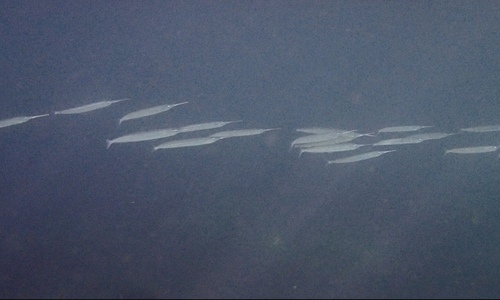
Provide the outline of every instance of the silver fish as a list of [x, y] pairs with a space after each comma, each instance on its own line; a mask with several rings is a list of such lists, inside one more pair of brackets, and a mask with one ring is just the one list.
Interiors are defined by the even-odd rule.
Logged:
[[438, 132], [434, 133], [426, 133], [411, 135], [404, 138], [413, 139], [420, 139], [424, 141], [430, 140], [434, 140], [439, 139], [457, 134], [455, 133], [441, 133]]
[[84, 113], [103, 108], [107, 107], [115, 103], [122, 102], [120, 101], [131, 100], [128, 98], [123, 98], [125, 99], [112, 100], [102, 101], [82, 106], [54, 112], [54, 114], [58, 115], [59, 114], [79, 114]]
[[483, 153], [494, 152], [498, 150], [498, 146], [478, 146], [476, 147], [470, 147], [458, 148], [450, 149], [445, 151], [445, 154], [451, 153], [456, 154], [470, 154]]
[[120, 117], [119, 124], [120, 124], [125, 121], [140, 118], [146, 117], [158, 114], [164, 112], [165, 112], [175, 107], [181, 105], [189, 103], [187, 102], [180, 102], [182, 103], [160, 105], [148, 108], [135, 111], [128, 114], [127, 114], [121, 118]]
[[203, 123], [187, 125], [179, 128], [179, 132], [183, 132], [182, 133], [195, 131], [206, 130], [210, 129], [219, 128], [231, 123], [242, 122], [242, 120], [238, 120], [236, 121], [219, 121]]
[[349, 131], [351, 132], [346, 132], [338, 134], [336, 133], [329, 133], [323, 134], [309, 135], [298, 138], [292, 142], [291, 147], [307, 148], [311, 147], [338, 144], [344, 143], [352, 141], [357, 138], [363, 136], [371, 136], [371, 134], [362, 134], [355, 132]]
[[418, 138], [408, 137], [404, 137], [406, 138], [397, 138], [384, 140], [374, 143], [373, 146], [385, 146], [396, 145], [415, 144], [420, 143], [424, 141], [424, 139]]
[[210, 137], [219, 138], [223, 138], [238, 137], [247, 136], [258, 135], [268, 131], [277, 130], [282, 129], [280, 128], [271, 128], [269, 129], [250, 129], [234, 130], [218, 132], [211, 135]]
[[489, 132], [500, 131], [500, 125], [488, 125], [486, 126], [482, 126], [466, 128], [460, 129], [460, 131], [465, 132], [471, 132], [476, 133]]
[[397, 132], [404, 132], [417, 131], [421, 129], [432, 127], [433, 126], [396, 126], [394, 127], [387, 127], [379, 130], [378, 133], [387, 133], [392, 132], [390, 133]]
[[160, 139], [173, 136], [179, 133], [178, 129], [169, 128], [171, 129], [162, 129], [147, 131], [138, 132], [126, 135], [110, 140], [106, 140], [108, 150], [112, 144], [119, 143], [124, 143], [137, 142], [153, 140]]
[[361, 147], [366, 145], [361, 144], [347, 143], [343, 143], [341, 144], [337, 144], [321, 146], [305, 148], [302, 148], [300, 151], [299, 157], [304, 153], [330, 153], [339, 152], [350, 151], [355, 150]]
[[154, 152], [155, 151], [159, 149], [171, 149], [176, 148], [189, 147], [205, 145], [211, 144], [221, 139], [222, 138], [208, 137], [203, 137], [199, 138], [193, 138], [178, 140], [170, 141], [159, 145], [155, 147], [154, 148]]
[[[332, 137], [332, 138], [325, 140], [321, 140], [303, 143], [293, 144], [292, 147], [304, 149], [302, 148], [309, 148], [313, 147], [326, 146], [330, 145], [347, 143], [356, 139], [359, 137], [366, 136], [372, 136], [370, 135], [372, 134], [368, 133], [347, 132]], [[309, 134], [308, 136], [304, 136], [306, 137], [310, 137]]]
[[312, 134], [316, 134], [335, 133], [340, 133], [353, 132], [357, 130], [346, 130], [333, 128], [315, 127], [308, 127], [306, 128], [297, 128], [296, 131], [298, 132]]
[[383, 154], [396, 151], [397, 150], [390, 150], [386, 151], [375, 151], [361, 154], [353, 156], [337, 159], [328, 161], [327, 164], [338, 163], [348, 163], [360, 161], [368, 159], [377, 157], [383, 155]]
[[49, 116], [49, 114], [42, 114], [44, 115], [29, 116], [25, 116], [17, 117], [1, 120], [0, 121], [0, 128], [2, 128], [20, 124], [27, 122], [30, 120], [38, 118], [43, 117]]

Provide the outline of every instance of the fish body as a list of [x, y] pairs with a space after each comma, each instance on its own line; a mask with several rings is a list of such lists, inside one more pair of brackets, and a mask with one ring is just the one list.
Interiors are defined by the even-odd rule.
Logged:
[[81, 106], [64, 110], [58, 111], [56, 111], [53, 113], [57, 115], [62, 114], [79, 114], [88, 112], [107, 107], [115, 103], [121, 102], [122, 101], [129, 100], [129, 98], [123, 98], [125, 99], [112, 100], [102, 101]]
[[500, 131], [500, 125], [489, 125], [485, 126], [482, 126], [466, 128], [460, 129], [460, 131], [465, 132], [477, 133], [490, 132]]
[[330, 153], [339, 152], [350, 151], [355, 150], [366, 145], [360, 144], [348, 143], [344, 143], [342, 144], [337, 144], [321, 146], [306, 148], [301, 148], [299, 156], [300, 156], [304, 153]]
[[458, 148], [450, 149], [445, 151], [445, 154], [451, 153], [456, 154], [472, 154], [483, 153], [494, 152], [498, 150], [498, 146], [478, 146], [476, 147], [470, 147]]
[[402, 132], [406, 132], [417, 131], [421, 129], [432, 127], [433, 126], [396, 126], [394, 127], [387, 127], [379, 130], [378, 133], [389, 133]]
[[370, 136], [370, 134], [348, 133], [346, 134], [340, 134], [329, 139], [302, 143], [297, 144], [293, 144], [292, 147], [301, 148], [301, 149], [315, 147], [346, 143], [350, 142], [361, 136]]
[[389, 150], [387, 151], [377, 151], [369, 152], [361, 154], [343, 158], [328, 161], [327, 164], [328, 164], [337, 163], [335, 164], [344, 163], [348, 163], [360, 161], [380, 156], [384, 154], [396, 151], [397, 150]]
[[0, 128], [2, 128], [20, 124], [24, 123], [37, 118], [49, 116], [49, 114], [41, 114], [43, 115], [29, 116], [25, 116], [17, 117], [1, 120], [0, 121]]
[[306, 128], [297, 128], [296, 131], [298, 132], [312, 134], [321, 134], [330, 133], [334, 134], [335, 133], [339, 134], [349, 132], [353, 132], [357, 130], [346, 130], [333, 128], [315, 127], [308, 127]]
[[222, 138], [208, 137], [202, 137], [200, 138], [192, 138], [179, 140], [175, 140], [164, 143], [154, 147], [154, 151], [161, 149], [169, 149], [187, 147], [191, 147], [211, 144], [221, 139]]
[[373, 146], [389, 146], [396, 145], [415, 144], [420, 143], [424, 141], [424, 139], [418, 138], [407, 137], [403, 138], [397, 138], [384, 140], [374, 143]]
[[457, 134], [455, 133], [442, 133], [437, 132], [433, 133], [426, 133], [411, 135], [405, 138], [412, 139], [420, 139], [424, 141], [430, 140], [434, 140], [439, 139]]
[[248, 129], [234, 130], [218, 132], [211, 135], [210, 137], [217, 138], [222, 138], [239, 137], [257, 135], [261, 134], [268, 131], [277, 130], [278, 130], [282, 128], [270, 128], [268, 129]]
[[371, 135], [369, 134], [363, 134], [351, 131], [347, 131], [349, 132], [335, 133], [337, 132], [331, 133], [313, 134], [300, 137], [296, 139], [291, 143], [291, 147], [306, 147], [320, 144], [321, 143], [337, 144], [344, 143], [351, 141], [359, 137], [364, 136]]
[[238, 120], [236, 121], [219, 121], [203, 123], [187, 125], [179, 128], [179, 132], [185, 133], [186, 132], [198, 131], [219, 128], [231, 123], [241, 122], [243, 120]]
[[175, 107], [181, 105], [189, 103], [187, 102], [180, 102], [182, 103], [160, 105], [148, 108], [135, 111], [128, 114], [127, 114], [121, 118], [120, 117], [119, 124], [120, 124], [125, 121], [130, 120], [147, 117], [150, 116], [165, 112]]
[[112, 144], [119, 143], [126, 143], [146, 141], [160, 139], [170, 137], [175, 135], [179, 133], [179, 130], [171, 128], [172, 129], [162, 129], [147, 131], [138, 132], [122, 136], [111, 140], [106, 140], [108, 149]]

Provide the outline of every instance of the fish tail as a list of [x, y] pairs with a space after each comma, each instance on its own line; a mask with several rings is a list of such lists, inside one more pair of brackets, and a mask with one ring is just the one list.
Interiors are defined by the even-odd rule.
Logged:
[[106, 141], [107, 147], [105, 148], [109, 149], [113, 142], [111, 140], [107, 139]]

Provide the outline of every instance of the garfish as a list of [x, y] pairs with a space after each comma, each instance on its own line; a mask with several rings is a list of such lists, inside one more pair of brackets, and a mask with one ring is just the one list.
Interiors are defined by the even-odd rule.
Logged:
[[367, 145], [362, 144], [348, 143], [343, 143], [341, 144], [337, 144], [321, 146], [305, 148], [301, 148], [299, 155], [299, 157], [304, 153], [331, 153], [338, 152], [351, 151]]
[[223, 138], [238, 137], [247, 136], [258, 135], [268, 131], [277, 130], [281, 129], [282, 128], [271, 128], [267, 129], [248, 129], [234, 130], [218, 132], [211, 135], [210, 136], [210, 137], [219, 138]]
[[334, 144], [339, 144], [345, 142], [349, 142], [357, 138], [366, 135], [370, 134], [364, 134], [351, 131], [347, 131], [345, 132], [332, 132], [316, 134], [312, 134], [304, 136], [297, 138], [292, 142], [291, 146], [292, 148], [297, 147], [301, 147], [301, 145], [312, 144], [327, 141], [332, 141], [336, 140], [337, 142]]
[[176, 148], [189, 147], [205, 145], [211, 144], [221, 139], [222, 138], [208, 137], [202, 137], [200, 138], [192, 138], [179, 140], [175, 140], [164, 143], [154, 147], [154, 151], [158, 150], [159, 149], [171, 149]]
[[30, 120], [38, 118], [43, 117], [49, 116], [49, 114], [41, 114], [43, 115], [29, 116], [23, 116], [0, 120], [0, 128], [2, 128], [20, 124], [27, 122]]
[[415, 139], [420, 139], [424, 141], [430, 140], [434, 140], [439, 139], [457, 134], [458, 133], [442, 133], [437, 132], [433, 133], [426, 133], [411, 135], [404, 138]]
[[404, 132], [417, 131], [421, 129], [432, 127], [433, 126], [396, 126], [394, 127], [387, 127], [379, 130], [378, 133], [401, 132]]
[[377, 157], [383, 155], [383, 154], [396, 151], [397, 150], [388, 150], [386, 151], [377, 151], [369, 152], [357, 155], [328, 161], [326, 165], [333, 163], [347, 163], [360, 161], [368, 159]]
[[340, 133], [353, 132], [357, 130], [346, 130], [333, 128], [315, 127], [307, 127], [305, 128], [297, 128], [296, 131], [298, 132], [311, 134], [315, 134], [334, 133]]
[[363, 134], [355, 132], [349, 131], [350, 132], [336, 133], [329, 133], [308, 135], [300, 137], [294, 140], [291, 144], [291, 148], [297, 147], [304, 148], [312, 147], [313, 146], [337, 144], [349, 142], [359, 137], [364, 136], [371, 136], [371, 134]]
[[193, 124], [185, 126], [179, 128], [179, 132], [183, 132], [182, 133], [195, 131], [206, 130], [210, 129], [219, 128], [231, 123], [242, 122], [242, 120], [238, 120], [234, 121], [219, 121], [203, 123]]
[[130, 100], [129, 98], [125, 98], [123, 99], [102, 101], [89, 104], [82, 106], [54, 112], [54, 114], [79, 114], [84, 113], [103, 108], [107, 107], [115, 103], [122, 102], [120, 101]]
[[488, 125], [486, 126], [482, 126], [466, 128], [460, 129], [460, 131], [467, 132], [472, 132], [476, 133], [489, 132], [500, 131], [500, 125]]
[[136, 142], [147, 141], [151, 140], [160, 139], [173, 136], [179, 133], [179, 130], [174, 128], [169, 128], [165, 129], [160, 129], [147, 131], [143, 131], [130, 134], [126, 135], [110, 140], [106, 140], [108, 150], [112, 144], [119, 143], [125, 143]]
[[374, 143], [373, 146], [385, 146], [396, 145], [415, 144], [420, 143], [424, 141], [424, 139], [418, 138], [409, 137], [405, 137], [403, 138], [397, 138], [384, 140]]
[[471, 154], [482, 153], [493, 152], [498, 150], [498, 146], [478, 146], [476, 147], [470, 147], [458, 148], [450, 149], [445, 151], [445, 154], [451, 153], [456, 154]]
[[181, 105], [189, 103], [187, 102], [180, 102], [182, 103], [160, 105], [148, 108], [135, 111], [128, 114], [127, 114], [121, 118], [120, 117], [119, 124], [120, 124], [125, 121], [140, 118], [146, 117], [158, 114], [164, 112], [165, 112], [175, 107]]

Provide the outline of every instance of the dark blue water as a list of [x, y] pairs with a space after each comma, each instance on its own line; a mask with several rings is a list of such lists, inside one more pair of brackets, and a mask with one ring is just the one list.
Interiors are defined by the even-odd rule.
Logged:
[[[434, 125], [437, 131], [456, 132], [459, 128], [500, 123], [500, 6], [499, 2], [435, 1], [403, 2], [354, 1], [156, 2], [152, 1], [64, 2], [17, 1], [0, 3], [0, 119], [24, 115], [43, 114], [106, 99], [132, 98], [126, 102], [85, 114], [42, 118], [0, 130], [0, 298], [112, 298], [236, 297], [240, 298], [423, 297], [496, 298], [500, 296], [500, 163], [496, 153], [467, 156], [443, 156], [444, 149], [482, 144], [500, 145], [499, 133], [457, 136], [420, 145], [410, 145], [376, 159], [350, 164], [324, 166], [333, 155], [298, 155], [288, 149], [298, 126], [327, 126], [371, 132], [390, 125]], [[208, 146], [152, 152], [153, 142], [117, 145], [107, 150], [105, 140], [136, 131], [211, 121], [244, 119], [230, 128], [283, 128], [260, 136], [223, 140]], [[190, 101], [166, 113], [116, 126], [119, 118], [130, 111], [160, 104]]]

